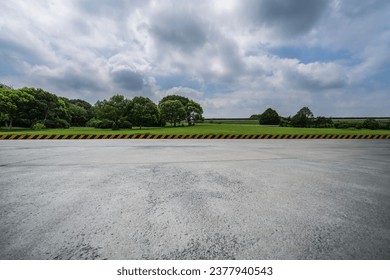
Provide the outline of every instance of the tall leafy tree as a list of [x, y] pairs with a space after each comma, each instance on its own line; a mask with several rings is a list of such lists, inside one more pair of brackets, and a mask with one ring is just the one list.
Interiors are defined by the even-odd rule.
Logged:
[[70, 103], [75, 105], [81, 107], [86, 110], [88, 117], [88, 119], [91, 119], [93, 116], [93, 106], [88, 102], [84, 100], [80, 99], [70, 99], [69, 102]]
[[68, 112], [69, 110], [70, 118], [71, 118], [70, 123], [73, 126], [85, 126], [87, 122], [89, 119], [87, 110], [80, 106], [76, 105], [72, 103], [69, 103]]
[[34, 99], [31, 105], [31, 108], [25, 114], [24, 118], [28, 119], [31, 125], [34, 123], [39, 122], [43, 123], [46, 127], [68, 127], [69, 125], [70, 117], [65, 99], [56, 96], [56, 95], [38, 88], [22, 88], [21, 91], [28, 94], [32, 95]]
[[195, 125], [195, 121], [200, 120], [202, 120], [203, 109], [200, 104], [197, 103], [192, 100], [185, 106], [186, 111], [186, 115], [187, 121], [189, 125]]
[[169, 100], [176, 100], [180, 101], [185, 107], [190, 101], [190, 99], [189, 98], [177, 95], [169, 95], [164, 97], [160, 100], [159, 104]]
[[159, 103], [160, 104], [169, 100], [176, 100], [181, 102], [185, 109], [186, 113], [186, 119], [189, 125], [194, 124], [194, 121], [202, 119], [203, 110], [200, 104], [194, 101], [189, 99], [189, 98], [177, 95], [168, 95], [161, 99]]
[[142, 126], [154, 126], [158, 125], [160, 118], [159, 111], [157, 105], [153, 101], [148, 98], [140, 96], [132, 98], [133, 105], [131, 111], [131, 120], [133, 124], [139, 126], [141, 130]]
[[29, 94], [19, 90], [15, 90], [7, 87], [0, 87], [0, 120], [5, 122], [5, 126], [12, 129], [13, 123], [16, 120], [22, 115], [25, 110], [26, 105], [32, 102], [34, 98]]
[[292, 126], [297, 127], [310, 127], [312, 123], [314, 115], [308, 107], [302, 107], [297, 113], [297, 114], [292, 117], [291, 122]]
[[272, 108], [268, 108], [260, 115], [259, 119], [259, 123], [263, 125], [278, 125], [280, 122], [280, 117], [278, 113], [274, 110]]
[[163, 121], [167, 121], [171, 123], [171, 125], [176, 126], [177, 123], [182, 121], [186, 119], [186, 110], [182, 103], [178, 100], [168, 100], [159, 104], [160, 114], [161, 114], [161, 118]]
[[108, 120], [112, 122], [112, 128], [118, 128], [121, 122], [127, 121], [129, 118], [129, 114], [132, 106], [132, 102], [121, 95], [114, 95], [108, 100], [98, 101], [95, 105], [95, 114], [98, 119], [102, 119]]

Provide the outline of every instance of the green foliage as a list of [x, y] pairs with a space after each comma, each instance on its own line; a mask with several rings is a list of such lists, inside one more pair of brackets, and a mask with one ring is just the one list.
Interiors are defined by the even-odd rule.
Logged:
[[148, 127], [155, 126], [159, 125], [160, 118], [159, 111], [157, 105], [153, 103], [150, 99], [145, 97], [138, 96], [133, 98], [133, 105], [131, 111], [130, 110], [131, 122], [135, 125], [141, 128], [146, 126]]
[[356, 128], [360, 123], [360, 127], [361, 126], [361, 122], [357, 121], [342, 121], [338, 120], [334, 122], [334, 127], [340, 129]]
[[114, 124], [111, 120], [105, 119], [101, 119], [93, 118], [87, 122], [87, 126], [90, 127], [105, 129], [109, 128], [113, 128]]
[[48, 128], [69, 128], [70, 126], [69, 122], [64, 119], [57, 118], [55, 119], [47, 119], [45, 123], [45, 126]]
[[0, 83], [0, 88], [10, 89], [14, 89], [10, 86], [6, 85], [2, 83]]
[[54, 94], [45, 91], [41, 89], [31, 88], [22, 88], [21, 90], [23, 93], [31, 95], [33, 98], [28, 105], [28, 109], [24, 109], [20, 119], [23, 120], [28, 120], [28, 126], [32, 126], [35, 122], [41, 122], [47, 127], [57, 127], [62, 128], [69, 127], [71, 120], [71, 115], [69, 109], [68, 100], [65, 98], [59, 97]]
[[203, 109], [200, 104], [194, 101], [189, 99], [189, 98], [177, 95], [168, 95], [160, 100], [159, 105], [167, 101], [180, 101], [183, 106], [184, 106], [186, 115], [185, 119], [187, 120], [188, 125], [194, 125], [196, 121], [202, 121], [203, 119]]
[[186, 104], [185, 107], [186, 116], [188, 124], [189, 125], [195, 125], [195, 122], [198, 121], [202, 121], [203, 119], [202, 115], [203, 113], [203, 109], [200, 104], [197, 103], [192, 100]]
[[259, 120], [259, 119], [261, 115], [262, 114], [254, 114], [250, 116], [250, 119], [253, 120]]
[[259, 123], [262, 125], [278, 125], [280, 122], [280, 117], [278, 113], [274, 110], [272, 108], [268, 108], [260, 115], [259, 119]]
[[84, 100], [78, 99], [70, 99], [69, 101], [70, 103], [78, 106], [83, 108], [87, 111], [90, 111], [92, 109], [92, 105], [88, 102]]
[[92, 118], [93, 116], [93, 106], [88, 102], [84, 100], [78, 99], [71, 99], [70, 98], [69, 103], [80, 107], [84, 109], [87, 113], [87, 118], [88, 120]]
[[176, 126], [176, 124], [181, 122], [181, 121], [186, 119], [187, 113], [186, 115], [186, 110], [183, 104], [178, 100], [168, 100], [159, 104], [160, 114], [161, 112], [161, 118], [163, 121], [167, 121], [171, 123], [171, 125]]
[[6, 87], [0, 87], [0, 120], [5, 122], [6, 127], [12, 128], [14, 122], [15, 122], [20, 118], [27, 109], [29, 105], [33, 100], [33, 96], [20, 90], [17, 90]]
[[71, 121], [70, 122], [71, 126], [78, 126], [82, 127], [85, 126], [88, 120], [88, 114], [87, 110], [82, 107], [79, 106], [71, 103], [69, 103], [68, 112], [69, 112]]
[[96, 118], [103, 121], [100, 125], [106, 126], [109, 122], [103, 120], [108, 120], [111, 124], [111, 128], [115, 129], [118, 128], [120, 123], [124, 121], [129, 119], [129, 116], [132, 105], [132, 101], [127, 99], [121, 95], [114, 95], [108, 100], [98, 101], [95, 105], [94, 110], [94, 114]]
[[[67, 128], [71, 126], [88, 126], [98, 128], [110, 128], [114, 129], [129, 128], [134, 124], [140, 127], [165, 126], [165, 120], [160, 118], [160, 113], [158, 107], [148, 98], [137, 96], [133, 100], [127, 99], [121, 95], [114, 95], [110, 99], [96, 102], [94, 106], [83, 100], [79, 99], [68, 99], [37, 88], [24, 88], [16, 90], [3, 84], [0, 84], [0, 121], [5, 123], [5, 126], [10, 128], [14, 125], [21, 127], [38, 127], [37, 123], [41, 123], [48, 128]], [[176, 123], [186, 119], [189, 125], [194, 124], [195, 120], [201, 122], [204, 120], [202, 116], [203, 110], [199, 104], [185, 97], [173, 95], [162, 98], [162, 104], [165, 101], [177, 101], [183, 105], [178, 107]]]
[[380, 126], [378, 121], [374, 119], [370, 118], [368, 119], [367, 119], [363, 122], [362, 127], [368, 129], [374, 130], [379, 129], [379, 125]]
[[131, 122], [125, 120], [125, 121], [120, 122], [118, 126], [119, 129], [131, 129], [132, 127], [132, 126]]
[[46, 128], [46, 127], [43, 123], [39, 122], [38, 122], [36, 123], [32, 126], [33, 131], [34, 130], [42, 130]]
[[285, 117], [281, 117], [280, 126], [283, 127], [291, 127], [291, 116], [290, 116], [286, 118]]
[[313, 113], [311, 111], [308, 107], [303, 107], [298, 111], [296, 115], [293, 116], [291, 120], [291, 125], [294, 127], [311, 127], [313, 117]]
[[332, 119], [321, 116], [314, 118], [313, 121], [312, 126], [318, 128], [329, 128], [334, 127], [334, 125]]
[[86, 123], [86, 127], [95, 127], [95, 128], [97, 127], [97, 123], [101, 121], [94, 117], [92, 118]]
[[107, 119], [103, 119], [101, 120], [96, 118], [92, 118], [86, 123], [87, 127], [91, 127], [103, 129], [111, 128], [112, 129], [118, 129], [125, 128], [130, 129], [132, 128], [132, 124], [128, 121], [124, 120], [119, 122], [118, 126], [115, 126], [115, 125], [112, 121]]
[[169, 101], [177, 100], [181, 102], [183, 106], [186, 106], [191, 100], [186, 97], [181, 96], [177, 95], [169, 95], [164, 97], [160, 100], [159, 105], [164, 102]]
[[390, 122], [389, 120], [387, 121], [379, 121], [379, 129], [390, 130]]

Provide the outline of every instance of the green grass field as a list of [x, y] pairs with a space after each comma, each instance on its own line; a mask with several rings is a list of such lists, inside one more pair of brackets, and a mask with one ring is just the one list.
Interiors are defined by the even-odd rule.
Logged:
[[139, 128], [114, 130], [108, 129], [98, 129], [86, 127], [77, 127], [66, 129], [52, 129], [36, 130], [16, 128], [12, 130], [0, 129], [0, 135], [7, 135], [11, 134], [20, 135], [32, 134], [55, 135], [86, 134], [154, 134], [158, 135], [171, 134], [235, 134], [239, 135], [244, 134], [268, 134], [272, 135], [281, 134], [292, 135], [296, 134], [301, 135], [313, 134], [324, 135], [328, 134], [337, 135], [379, 135], [390, 134], [389, 130], [346, 129], [326, 128], [303, 128], [281, 127], [274, 127], [243, 124], [227, 124], [203, 123], [195, 126], [173, 127], [160, 127], [137, 129]]

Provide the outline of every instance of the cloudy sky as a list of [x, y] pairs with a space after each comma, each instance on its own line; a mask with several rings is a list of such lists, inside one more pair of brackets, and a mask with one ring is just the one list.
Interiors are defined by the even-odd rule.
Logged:
[[82, 98], [92, 103], [119, 93], [131, 98], [140, 95], [149, 97], [156, 102], [167, 94], [178, 94], [192, 98], [203, 105], [206, 117], [244, 117], [263, 112], [268, 106], [273, 108], [283, 115], [293, 115], [303, 106], [310, 107], [315, 115], [336, 116], [390, 116], [390, 1], [386, 0], [201, 0], [194, 1], [100, 0], [45, 0], [35, 1], [13, 0], [0, 2], [0, 82], [16, 87], [39, 87], [67, 98]]

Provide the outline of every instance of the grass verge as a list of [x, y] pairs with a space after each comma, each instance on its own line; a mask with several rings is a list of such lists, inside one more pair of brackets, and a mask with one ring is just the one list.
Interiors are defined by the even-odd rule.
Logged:
[[290, 135], [307, 135], [309, 134], [324, 135], [385, 135], [390, 134], [390, 130], [347, 129], [325, 128], [303, 128], [281, 127], [258, 126], [254, 125], [252, 126], [236, 124], [197, 124], [196, 126], [188, 127], [158, 127], [138, 129], [139, 128], [114, 130], [108, 129], [98, 129], [87, 127], [77, 127], [66, 129], [46, 129], [42, 130], [20, 129], [16, 128], [12, 130], [0, 129], [0, 135], [60, 135], [83, 134], [138, 134], [146, 134], [165, 135], [169, 134], [173, 135], [186, 134], [234, 134], [238, 135], [249, 134], [262, 134], [277, 135], [281, 134]]

